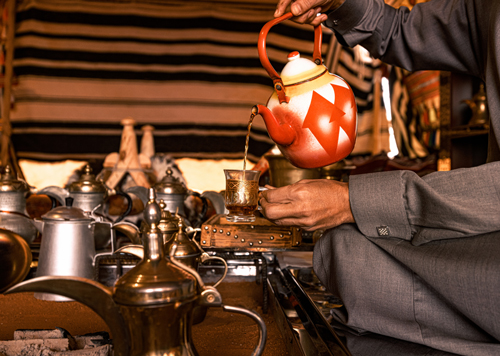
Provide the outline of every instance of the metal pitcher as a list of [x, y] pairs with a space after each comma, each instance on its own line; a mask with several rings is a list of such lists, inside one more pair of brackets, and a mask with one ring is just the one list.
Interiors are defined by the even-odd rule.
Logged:
[[[45, 214], [39, 219], [34, 219], [34, 224], [42, 234], [37, 272], [36, 276], [72, 276], [93, 279], [95, 262], [97, 256], [114, 254], [116, 240], [114, 230], [125, 224], [128, 229], [132, 224], [126, 223], [118, 223], [104, 222], [99, 218], [79, 208], [72, 206], [72, 197], [67, 197], [65, 206], [56, 207]], [[95, 226], [106, 226], [111, 235], [111, 251], [96, 254], [95, 243]], [[56, 301], [68, 301], [73, 300], [60, 295], [40, 293], [35, 293], [36, 299]]]

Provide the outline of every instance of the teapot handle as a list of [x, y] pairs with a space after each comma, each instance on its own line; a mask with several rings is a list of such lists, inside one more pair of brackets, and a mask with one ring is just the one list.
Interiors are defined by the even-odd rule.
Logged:
[[[286, 102], [288, 103], [290, 99], [286, 95], [284, 86], [281, 78], [270, 62], [266, 50], [266, 41], [267, 35], [271, 27], [277, 24], [293, 17], [293, 13], [289, 12], [266, 23], [261, 30], [258, 41], [258, 50], [259, 58], [263, 67], [264, 67], [273, 81], [273, 84], [278, 96], [280, 103]], [[314, 28], [315, 34], [313, 55], [313, 59], [316, 64], [319, 65], [323, 63], [321, 55], [322, 33], [321, 25], [319, 25]]]

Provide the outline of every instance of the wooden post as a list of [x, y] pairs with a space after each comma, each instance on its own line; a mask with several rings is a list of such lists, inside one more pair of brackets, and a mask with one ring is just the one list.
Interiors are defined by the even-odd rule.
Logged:
[[[4, 83], [3, 100], [1, 124], [1, 141], [0, 158], [2, 166], [6, 166], [9, 162], [9, 158], [13, 152], [11, 152], [11, 126], [10, 117], [11, 99], [12, 91], [11, 91], [13, 75], [14, 42], [15, 30], [15, 22], [16, 0], [7, 0], [8, 13], [7, 16], [7, 37], [5, 45], [5, 70]], [[12, 161], [13, 169], [17, 170], [16, 174], [21, 174], [18, 169], [18, 167], [13, 156]]]

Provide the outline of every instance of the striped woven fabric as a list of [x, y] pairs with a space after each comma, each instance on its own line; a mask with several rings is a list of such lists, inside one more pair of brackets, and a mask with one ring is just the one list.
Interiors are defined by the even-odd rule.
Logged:
[[[246, 129], [252, 105], [265, 104], [272, 91], [272, 82], [260, 63], [257, 52], [257, 38], [262, 26], [273, 17], [276, 0], [237, 1], [154, 1], [18, 0], [15, 44], [13, 102], [11, 115], [14, 147], [19, 158], [42, 160], [58, 160], [71, 159], [99, 162], [108, 154], [119, 150], [122, 127], [119, 122], [126, 117], [135, 118], [138, 141], [141, 134], [140, 127], [147, 124], [154, 125], [155, 151], [168, 153], [175, 157], [226, 159], [243, 157]], [[312, 55], [314, 33], [311, 28], [286, 21], [270, 29], [267, 44], [268, 55], [277, 72], [281, 71], [291, 50], [297, 50], [307, 57]], [[273, 146], [263, 122], [259, 117], [253, 124], [248, 157], [254, 161]], [[323, 53], [327, 53], [332, 33], [326, 28], [323, 32]]]

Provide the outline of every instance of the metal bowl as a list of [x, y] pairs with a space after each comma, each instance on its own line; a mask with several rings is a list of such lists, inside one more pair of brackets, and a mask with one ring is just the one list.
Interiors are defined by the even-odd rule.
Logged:
[[32, 253], [26, 240], [19, 235], [8, 230], [0, 229], [0, 292], [2, 292], [14, 285], [24, 280], [30, 270], [30, 266], [32, 261]]

